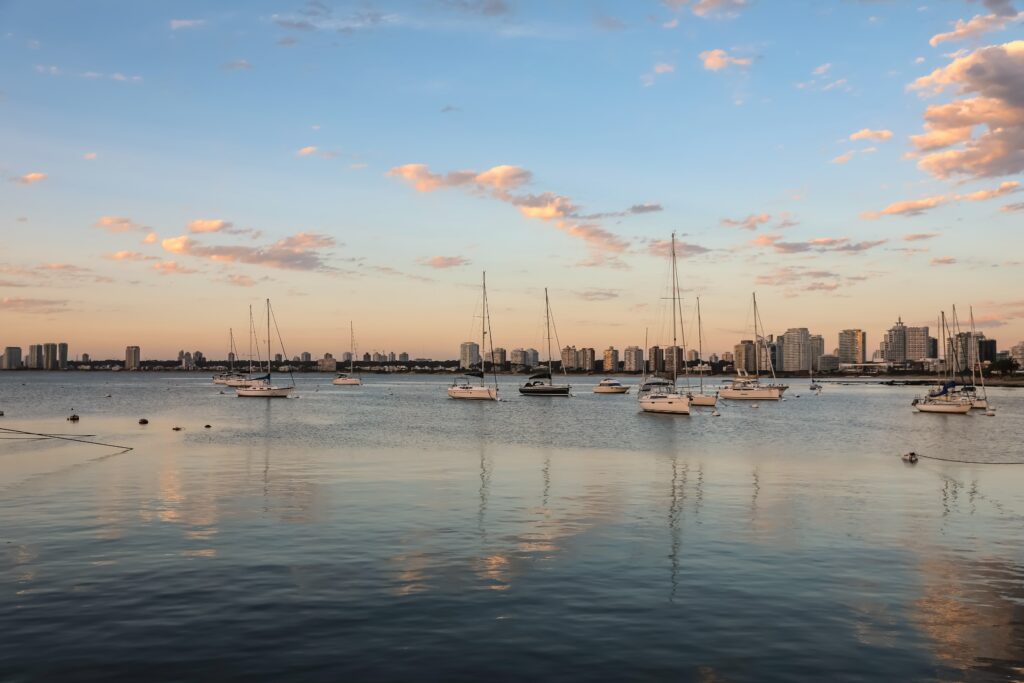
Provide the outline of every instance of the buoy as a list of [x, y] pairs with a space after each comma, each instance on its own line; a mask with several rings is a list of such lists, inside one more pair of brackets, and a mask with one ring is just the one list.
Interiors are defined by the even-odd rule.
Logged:
[[69, 421], [75, 422], [79, 421], [80, 417], [76, 414], [73, 414], [66, 419]]
[[144, 418], [142, 418], [137, 422], [141, 425], [145, 425], [149, 423], [148, 419]]
[[752, 405], [751, 403], [751, 407], [755, 409], [760, 407], [759, 406], [757, 403], [753, 403]]
[[912, 464], [918, 463], [918, 456], [915, 452], [911, 451], [911, 452], [906, 453], [901, 456], [903, 461]]
[[0, 417], [3, 417], [4, 415], [4, 413], [1, 409], [0, 411]]
[[211, 427], [210, 423], [209, 424], [204, 425], [205, 430], [206, 429], [210, 429]]
[[173, 431], [181, 431], [182, 429], [182, 428], [178, 426], [171, 427]]
[[717, 417], [721, 415], [719, 411], [716, 410], [712, 412], [712, 416], [715, 417]]
[[[984, 415], [987, 416], [995, 416], [996, 413], [991, 409], [989, 409], [985, 411]], [[2, 416], [2, 412], [0, 412], [0, 416]]]

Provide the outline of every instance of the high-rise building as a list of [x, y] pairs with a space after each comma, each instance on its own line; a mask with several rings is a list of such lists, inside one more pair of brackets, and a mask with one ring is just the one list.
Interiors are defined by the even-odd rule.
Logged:
[[521, 348], [516, 348], [511, 351], [509, 355], [510, 359], [510, 364], [514, 367], [526, 367], [528, 364], [525, 350]]
[[[346, 363], [348, 363], [352, 361], [353, 360], [353, 356], [352, 352], [348, 351], [342, 354], [342, 361]], [[279, 359], [278, 362], [280, 362]]]
[[810, 371], [811, 367], [812, 348], [810, 342], [810, 336], [808, 328], [791, 328], [784, 334], [784, 341], [781, 370], [788, 372]]
[[735, 361], [735, 356], [734, 352], [730, 351], [724, 351], [721, 356], [721, 362], [734, 363]]
[[68, 343], [59, 343], [57, 346], [57, 365], [59, 369], [66, 370], [68, 361]]
[[276, 353], [274, 357], [274, 362], [279, 364], [284, 362], [283, 354], [280, 353]]
[[698, 351], [694, 349], [690, 349], [686, 351], [686, 361], [691, 365], [695, 363], [700, 359]]
[[499, 369], [503, 369], [507, 360], [507, 353], [505, 348], [498, 347], [493, 349], [490, 355], [490, 361], [491, 365]]
[[58, 369], [58, 357], [57, 352], [58, 348], [56, 343], [47, 343], [43, 345], [43, 369], [48, 370], [54, 370]]
[[530, 367], [534, 367], [540, 364], [540, 360], [539, 353], [536, 349], [532, 348], [527, 348], [525, 351], [526, 366]]
[[929, 357], [930, 343], [929, 329], [926, 325], [922, 327], [905, 327], [905, 353], [907, 361], [919, 361]]
[[300, 357], [302, 363], [308, 363], [312, 361], [312, 356], [310, 352], [306, 351], [307, 352], [302, 352]]
[[43, 365], [43, 348], [41, 344], [29, 345], [27, 360], [25, 362], [25, 366], [30, 369], [41, 369]]
[[862, 364], [866, 362], [866, 334], [863, 330], [857, 329], [846, 329], [839, 332], [839, 343], [838, 352], [839, 362], [844, 363], [857, 363]]
[[613, 373], [618, 371], [619, 359], [619, 351], [610, 345], [604, 352], [603, 357], [603, 371], [607, 373]]
[[139, 346], [127, 346], [125, 356], [125, 370], [137, 370], [141, 369], [141, 351]]
[[1024, 368], [1024, 341], [1023, 341], [1011, 347], [1010, 356], [1017, 364], [1018, 368]]
[[810, 359], [810, 366], [816, 371], [820, 371], [819, 362], [819, 358], [825, 354], [825, 343], [822, 335], [810, 335], [809, 341], [811, 358]]
[[87, 364], [91, 363], [91, 359], [90, 354], [84, 352], [81, 356], [81, 363], [86, 364]]
[[573, 346], [564, 346], [561, 351], [561, 362], [563, 370], [572, 370], [576, 369], [577, 355], [576, 348]]
[[22, 351], [21, 347], [6, 347], [3, 356], [3, 362], [1, 368], [5, 370], [13, 370], [20, 369], [22, 365]]
[[761, 339], [761, 344], [755, 344], [755, 348], [754, 352], [757, 359], [757, 365], [760, 371], [765, 372], [769, 372], [783, 369], [785, 350], [785, 335], [780, 335], [776, 337], [772, 335], [768, 335]]
[[969, 372], [973, 367], [976, 371], [986, 362], [993, 362], [996, 357], [996, 341], [986, 339], [984, 333], [959, 332], [946, 342], [946, 352], [947, 366], [951, 362], [953, 371], [962, 371]]
[[664, 351], [658, 346], [651, 346], [648, 350], [648, 363], [647, 372], [653, 374], [665, 371]]
[[460, 348], [459, 365], [460, 369], [468, 369], [481, 363], [480, 346], [476, 342], [468, 341], [461, 343]]
[[977, 333], [976, 338], [978, 345], [978, 359], [980, 363], [990, 363], [995, 361], [997, 357], [997, 342], [993, 339], [987, 339], [984, 334]]
[[667, 374], [682, 374], [684, 370], [683, 365], [683, 351], [681, 347], [675, 346], [669, 346], [664, 349], [664, 372]]
[[[362, 357], [363, 362], [371, 362], [371, 354], [367, 352], [365, 352]], [[298, 361], [298, 357], [296, 357], [295, 360]]]
[[907, 361], [906, 327], [900, 318], [895, 325], [886, 332], [880, 345], [880, 349], [882, 357], [885, 361], [893, 363], [902, 364]]
[[737, 370], [744, 370], [748, 372], [754, 372], [757, 368], [756, 348], [753, 340], [741, 340], [738, 344], [734, 346], [734, 365]]
[[596, 368], [596, 352], [591, 346], [577, 350], [576, 358], [576, 369], [586, 372], [593, 372]]
[[644, 360], [644, 356], [643, 349], [637, 346], [628, 346], [623, 353], [623, 368], [624, 372], [635, 373], [643, 372]]
[[388, 362], [391, 363], [395, 363], [397, 360], [397, 355], [393, 351], [388, 353]]
[[721, 359], [717, 353], [710, 353], [708, 357], [708, 362], [713, 364], [715, 363], [719, 363]]
[[405, 363], [409, 362], [410, 358], [409, 354], [406, 352], [401, 352], [398, 356], [398, 361], [404, 363]]

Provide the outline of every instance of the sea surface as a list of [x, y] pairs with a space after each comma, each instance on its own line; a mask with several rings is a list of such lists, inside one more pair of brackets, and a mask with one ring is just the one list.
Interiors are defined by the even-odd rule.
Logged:
[[[502, 378], [501, 403], [449, 401], [444, 378], [367, 376], [363, 387], [332, 387], [328, 375], [299, 375], [296, 399], [239, 399], [205, 375], [170, 373], [7, 373], [0, 373], [0, 428], [79, 439], [72, 441], [0, 431], [0, 680], [5, 681], [438, 681], [929, 681], [1024, 680], [1024, 463], [1024, 424], [1024, 390], [989, 389], [996, 417], [916, 414], [910, 406], [916, 388], [830, 385], [818, 396], [794, 379], [784, 402], [731, 402], [689, 417], [640, 414], [633, 395], [593, 395], [598, 377], [574, 378], [575, 398], [519, 397], [513, 378]], [[898, 457], [907, 450], [969, 464], [924, 458], [912, 467]]]

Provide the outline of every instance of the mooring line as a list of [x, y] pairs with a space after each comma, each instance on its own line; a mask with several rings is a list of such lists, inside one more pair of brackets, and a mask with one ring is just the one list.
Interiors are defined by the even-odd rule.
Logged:
[[129, 447], [101, 442], [91, 441], [80, 438], [32, 432], [3, 427], [0, 427], [0, 431], [32, 437], [47, 438], [101, 446], [112, 448], [121, 449], [116, 455], [132, 451], [134, 447]]

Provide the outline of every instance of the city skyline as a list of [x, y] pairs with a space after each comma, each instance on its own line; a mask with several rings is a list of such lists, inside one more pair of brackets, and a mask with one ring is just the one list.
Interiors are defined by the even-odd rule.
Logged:
[[299, 349], [347, 350], [351, 319], [360, 349], [385, 349], [399, 341], [413, 357], [449, 357], [461, 342], [476, 338], [479, 272], [487, 269], [495, 347], [545, 349], [543, 290], [546, 286], [563, 343], [595, 348], [670, 345], [667, 240], [676, 231], [688, 338], [695, 338], [694, 297], [701, 296], [705, 351], [723, 353], [751, 334], [749, 294], [757, 289], [767, 329], [778, 333], [803, 326], [826, 339], [827, 352], [842, 329], [866, 330], [869, 352], [900, 315], [908, 327], [934, 326], [938, 311], [973, 306], [979, 329], [1009, 348], [1024, 338], [1024, 300], [1018, 292], [1024, 262], [1014, 257], [1022, 219], [1024, 16], [1012, 1], [930, 3], [675, 1], [537, 4], [509, 0], [357, 3], [260, 0], [240, 8], [233, 3], [61, 5], [59, 22], [50, 3], [5, 2], [0, 67], [0, 206], [4, 250], [0, 260], [0, 345], [23, 347], [63, 338], [97, 358], [121, 358], [130, 342], [151, 357], [172, 358], [182, 343], [226, 358], [228, 327], [245, 335], [249, 307], [271, 296], [289, 354]]

